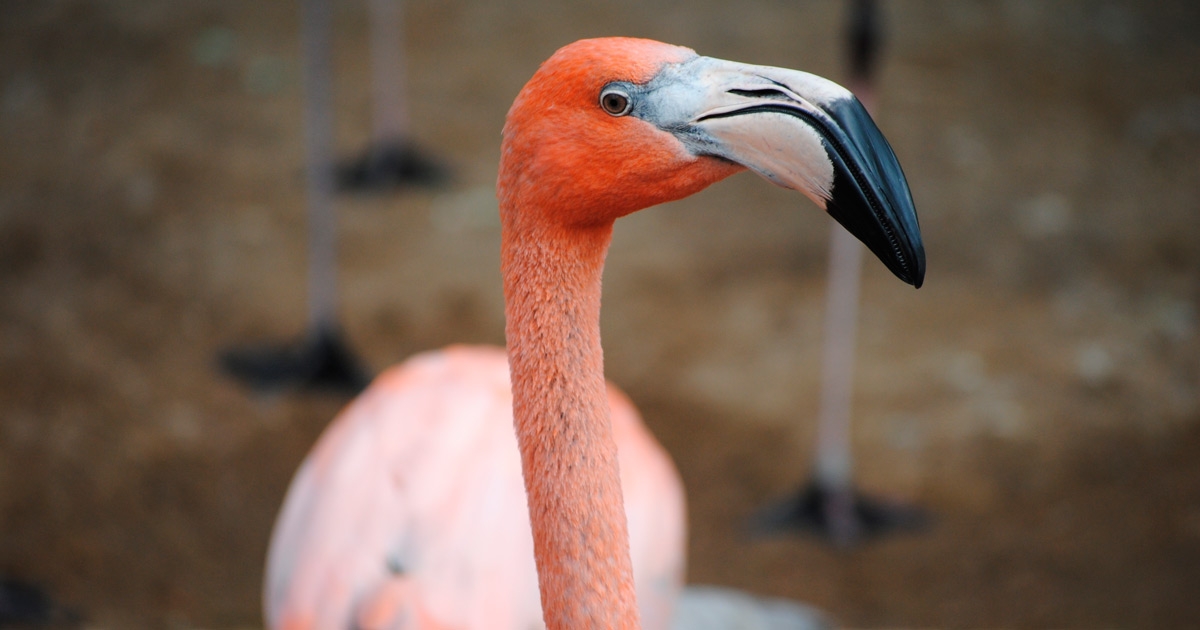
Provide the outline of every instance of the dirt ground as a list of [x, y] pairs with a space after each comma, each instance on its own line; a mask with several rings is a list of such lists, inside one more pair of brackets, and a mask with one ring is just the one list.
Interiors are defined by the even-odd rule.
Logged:
[[[807, 476], [814, 437], [828, 222], [803, 199], [743, 174], [685, 200], [619, 222], [606, 279], [604, 328], [608, 376], [628, 390], [680, 467], [691, 501], [690, 579], [806, 601], [860, 627], [1200, 627], [1200, 49], [1200, 4], [1189, 2], [891, 1], [878, 116], [909, 176], [930, 255], [926, 288], [913, 292], [868, 260], [858, 355], [854, 436], [860, 487], [921, 504], [937, 516], [932, 530], [840, 552], [802, 535], [753, 542], [741, 534], [745, 517]], [[17, 0], [0, 11], [0, 574], [41, 584], [99, 628], [244, 628], [258, 625], [261, 572], [269, 529], [293, 469], [344, 400], [322, 394], [256, 397], [214, 371], [215, 355], [230, 344], [300, 336], [305, 324], [303, 148], [295, 2]], [[447, 190], [340, 200], [341, 315], [350, 342], [376, 371], [419, 350], [456, 342], [502, 343], [494, 182], [502, 117], [521, 84], [556, 47], [581, 37], [626, 34], [690, 45], [704, 54], [841, 76], [841, 2], [484, 2], [420, 0], [406, 3], [412, 114], [418, 139], [454, 165], [457, 177]], [[349, 155], [366, 143], [370, 111], [364, 2], [340, 3], [335, 36], [338, 150]]]

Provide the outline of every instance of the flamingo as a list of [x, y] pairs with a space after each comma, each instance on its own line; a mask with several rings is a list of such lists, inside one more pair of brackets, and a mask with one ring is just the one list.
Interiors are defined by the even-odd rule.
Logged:
[[222, 352], [219, 361], [224, 372], [256, 390], [270, 392], [293, 388], [327, 390], [350, 394], [360, 393], [370, 382], [368, 370], [346, 344], [339, 325], [336, 257], [337, 223], [334, 205], [335, 180], [332, 165], [334, 139], [332, 85], [332, 6], [329, 0], [301, 0], [301, 31], [303, 70], [308, 237], [308, 324], [306, 334], [299, 340], [281, 343], [269, 342], [228, 349]]
[[683, 490], [670, 460], [642, 424], [626, 398], [605, 382], [599, 330], [601, 274], [615, 219], [638, 210], [685, 197], [743, 169], [806, 195], [865, 243], [899, 279], [920, 287], [925, 263], [919, 228], [905, 179], [893, 152], [861, 104], [844, 88], [809, 73], [702, 57], [689, 49], [643, 39], [608, 38], [576, 41], [553, 54], [518, 93], [505, 123], [497, 188], [500, 208], [507, 351], [461, 346], [419, 355], [380, 376], [324, 433], [295, 476], [272, 536], [266, 569], [265, 616], [270, 628], [549, 628], [665, 628], [683, 577]]
[[[868, 539], [896, 531], [916, 531], [928, 524], [929, 516], [916, 506], [870, 496], [856, 490], [853, 478], [853, 457], [850, 440], [852, 391], [862, 260], [861, 248], [850, 234], [836, 226], [831, 229], [820, 403], [811, 478], [790, 495], [767, 505], [751, 519], [752, 531], [759, 534], [793, 530], [809, 531], [822, 536], [837, 547], [848, 548]], [[874, 101], [873, 77], [882, 38], [882, 19], [874, 0], [852, 0], [846, 32], [850, 64], [850, 84], [859, 100], [870, 110]]]

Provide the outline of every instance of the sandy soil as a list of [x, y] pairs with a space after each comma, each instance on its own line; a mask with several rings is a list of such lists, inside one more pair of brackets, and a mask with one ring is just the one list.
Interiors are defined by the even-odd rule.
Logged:
[[[932, 530], [839, 553], [805, 536], [751, 542], [740, 533], [747, 514], [807, 476], [814, 430], [828, 221], [801, 199], [742, 174], [691, 199], [634, 216], [619, 224], [606, 278], [605, 337], [609, 376], [629, 391], [677, 462], [690, 490], [691, 579], [807, 601], [856, 626], [1188, 628], [1200, 625], [1200, 426], [1200, 182], [1200, 6], [1190, 2], [925, 2], [889, 1], [889, 42], [880, 91], [880, 120], [910, 176], [930, 254], [927, 286], [913, 293], [870, 260], [866, 272], [855, 403], [855, 446], [861, 487], [922, 504], [937, 515]], [[40, 583], [100, 628], [248, 628], [257, 624], [261, 567], [270, 526], [291, 473], [343, 400], [318, 394], [256, 398], [213, 370], [216, 352], [235, 343], [300, 335], [305, 321], [305, 233], [295, 6], [288, 2], [63, 0], [13, 3], [0, 14], [0, 573]], [[457, 167], [448, 190], [340, 201], [342, 317], [349, 339], [374, 369], [453, 341], [501, 343], [497, 229], [491, 190], [503, 114], [521, 84], [554, 48], [582, 36], [645, 35], [740, 61], [792, 66], [839, 78], [841, 3], [718, 2], [477, 3], [407, 2], [413, 115], [418, 139]], [[336, 15], [338, 145], [346, 155], [365, 144], [370, 112], [364, 7], [344, 2]]]

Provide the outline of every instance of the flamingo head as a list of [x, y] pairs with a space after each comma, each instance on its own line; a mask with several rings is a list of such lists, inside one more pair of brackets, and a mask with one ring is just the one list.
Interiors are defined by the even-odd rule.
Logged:
[[820, 77], [795, 70], [738, 63], [700, 56], [689, 49], [641, 39], [608, 38], [579, 41], [562, 48], [543, 64], [517, 96], [504, 126], [499, 185], [502, 219], [508, 226], [533, 225], [589, 226], [609, 224], [620, 216], [657, 204], [685, 197], [745, 168], [778, 185], [801, 192], [855, 235], [900, 279], [919, 288], [924, 279], [925, 257], [919, 226], [906, 179], [891, 148], [863, 106], [847, 89]]

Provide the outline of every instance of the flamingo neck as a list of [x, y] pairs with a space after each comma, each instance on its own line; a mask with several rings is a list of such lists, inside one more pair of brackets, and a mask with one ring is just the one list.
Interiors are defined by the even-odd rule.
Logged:
[[522, 459], [546, 629], [613, 628], [633, 630], [639, 627], [619, 470], [606, 395], [599, 324], [602, 267], [612, 233], [612, 223], [591, 227], [516, 227], [506, 224], [502, 236], [502, 260], [507, 320], [506, 331], [511, 373], [515, 424]]

